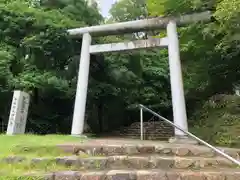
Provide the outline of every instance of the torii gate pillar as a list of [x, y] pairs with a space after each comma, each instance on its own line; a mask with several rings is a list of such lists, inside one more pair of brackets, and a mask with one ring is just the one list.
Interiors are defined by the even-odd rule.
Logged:
[[84, 125], [85, 113], [87, 96], [88, 82], [89, 71], [90, 65], [90, 52], [91, 40], [91, 36], [89, 33], [85, 33], [84, 35], [83, 33], [82, 43], [81, 54], [80, 59], [79, 70], [78, 74], [77, 87], [75, 99], [74, 109], [72, 126], [71, 133], [73, 135], [80, 135], [83, 133]]
[[[188, 131], [188, 127], [186, 111], [186, 107], [185, 102], [182, 75], [180, 57], [179, 41], [178, 38], [176, 22], [174, 21], [170, 21], [167, 26], [167, 35], [169, 44], [168, 45], [169, 66], [170, 72], [171, 91], [172, 101], [174, 124], [175, 124], [182, 128], [183, 130]], [[175, 129], [175, 136], [184, 136], [185, 134], [181, 131], [176, 128]]]

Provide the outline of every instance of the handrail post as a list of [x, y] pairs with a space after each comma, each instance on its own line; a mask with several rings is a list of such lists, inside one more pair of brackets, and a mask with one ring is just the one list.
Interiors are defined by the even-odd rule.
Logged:
[[144, 108], [140, 107], [140, 139], [143, 140], [143, 109]]

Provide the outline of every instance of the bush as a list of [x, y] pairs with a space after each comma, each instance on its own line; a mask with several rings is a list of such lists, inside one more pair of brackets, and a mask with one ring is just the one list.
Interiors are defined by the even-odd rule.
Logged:
[[205, 103], [201, 109], [196, 112], [192, 118], [195, 122], [193, 128], [192, 126], [192, 131], [198, 136], [202, 138], [208, 142], [216, 145], [232, 147], [240, 147], [240, 97], [235, 95], [231, 95], [219, 94], [221, 95], [216, 95], [212, 97]]

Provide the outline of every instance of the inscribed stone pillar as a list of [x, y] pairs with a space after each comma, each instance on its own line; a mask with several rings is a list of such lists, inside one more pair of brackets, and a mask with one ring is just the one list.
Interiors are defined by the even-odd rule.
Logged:
[[25, 132], [26, 123], [28, 114], [28, 110], [30, 99], [30, 97], [28, 93], [21, 91], [18, 90], [14, 91], [11, 108], [8, 125], [7, 131], [7, 135], [22, 134], [26, 133]]

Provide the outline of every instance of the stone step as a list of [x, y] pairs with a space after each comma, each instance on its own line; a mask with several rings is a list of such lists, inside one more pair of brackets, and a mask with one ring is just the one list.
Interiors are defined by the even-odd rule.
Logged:
[[68, 171], [63, 171], [51, 173], [44, 175], [29, 175], [24, 177], [26, 178], [30, 177], [32, 178], [36, 177], [45, 179], [50, 180], [240, 180], [240, 170], [221, 169], [219, 170], [197, 171], [171, 171], [149, 170], [118, 170], [104, 171], [90, 172]]
[[28, 162], [31, 164], [41, 163], [42, 164], [51, 162], [60, 165], [67, 167], [73, 167], [73, 169], [82, 170], [99, 170], [126, 169], [130, 168], [131, 169], [200, 169], [209, 168], [230, 167], [234, 168], [237, 166], [230, 161], [223, 158], [211, 158], [191, 157], [187, 157], [155, 156], [119, 156], [97, 157], [91, 157], [83, 158], [76, 156], [68, 156], [64, 157], [44, 158], [39, 158], [27, 159], [19, 157], [11, 157], [2, 159], [2, 162], [9, 163], [24, 163]]
[[208, 168], [231, 167], [237, 167], [233, 163], [225, 159], [221, 158], [191, 158], [169, 157], [163, 157], [155, 156], [157, 157], [131, 156], [110, 156], [108, 157], [91, 157], [87, 158], [69, 157], [64, 157], [56, 158], [57, 164], [62, 164], [62, 165], [79, 167], [86, 170], [93, 169], [105, 170], [108, 169], [129, 169], [127, 168], [134, 169], [168, 169], [172, 168], [177, 169], [193, 169]]
[[[144, 134], [144, 140], [153, 140], [166, 141], [170, 138], [173, 136], [167, 136], [167, 135], [164, 137], [156, 135], [148, 134]], [[124, 138], [139, 139], [140, 139], [140, 134], [135, 134], [131, 133], [131, 134], [129, 133], [127, 134], [121, 134], [117, 135], [120, 136]]]
[[[97, 141], [97, 142], [69, 144], [65, 144], [57, 145], [60, 149], [68, 153], [76, 154], [77, 155], [81, 153], [85, 153], [92, 156], [96, 156], [100, 155], [102, 156], [125, 155], [129, 155], [150, 154], [148, 155], [154, 154], [167, 156], [179, 156], [184, 157], [182, 156], [211, 157], [215, 157], [219, 156], [217, 153], [206, 147], [202, 146], [192, 145], [174, 144], [164, 143], [154, 142], [150, 141], [150, 143], [145, 143], [149, 141], [144, 141], [144, 143], [141, 143], [143, 141], [138, 141], [139, 143], [137, 144], [132, 143], [132, 144], [113, 142], [104, 142], [102, 143]], [[219, 148], [224, 152], [233, 157], [240, 160], [240, 149], [223, 148]]]

